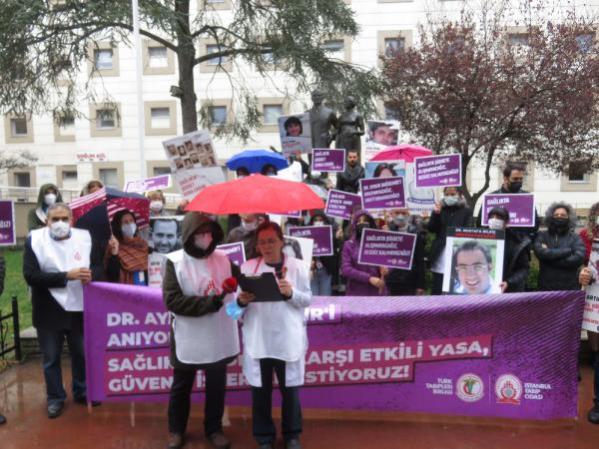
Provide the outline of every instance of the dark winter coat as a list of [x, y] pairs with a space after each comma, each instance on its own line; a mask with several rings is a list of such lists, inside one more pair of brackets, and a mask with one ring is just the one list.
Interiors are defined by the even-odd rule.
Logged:
[[[399, 295], [414, 295], [416, 289], [425, 289], [425, 264], [424, 255], [425, 237], [423, 233], [418, 233], [416, 226], [410, 224], [405, 232], [412, 233], [417, 235], [411, 270], [391, 269], [385, 279], [385, 282], [390, 296]], [[397, 230], [392, 224], [390, 230], [395, 231]]]
[[433, 264], [441, 254], [446, 245], [447, 231], [449, 227], [471, 227], [473, 222], [472, 210], [466, 206], [457, 204], [456, 206], [443, 206], [440, 213], [432, 213], [427, 226], [428, 231], [435, 234], [435, 239], [431, 245], [430, 256], [430, 263]]
[[521, 292], [525, 291], [528, 277], [530, 263], [529, 252], [529, 248], [531, 244], [530, 239], [515, 232], [513, 228], [506, 228], [505, 249], [503, 271], [503, 279], [508, 285], [506, 293]]

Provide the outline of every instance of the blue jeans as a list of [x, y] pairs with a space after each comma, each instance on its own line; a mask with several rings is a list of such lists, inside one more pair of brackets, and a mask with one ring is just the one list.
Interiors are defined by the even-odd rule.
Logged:
[[84, 340], [82, 332], [73, 330], [53, 330], [37, 329], [38, 341], [43, 357], [43, 368], [47, 394], [47, 399], [48, 405], [52, 404], [63, 403], [67, 396], [63, 386], [62, 378], [61, 361], [62, 350], [65, 337], [67, 341], [68, 347], [71, 355], [72, 375], [72, 392], [74, 398], [82, 398], [86, 396], [86, 391], [84, 347]]
[[310, 282], [311, 289], [313, 296], [331, 296], [332, 292], [332, 275], [327, 273], [325, 269], [323, 268], [313, 270], [313, 275]]

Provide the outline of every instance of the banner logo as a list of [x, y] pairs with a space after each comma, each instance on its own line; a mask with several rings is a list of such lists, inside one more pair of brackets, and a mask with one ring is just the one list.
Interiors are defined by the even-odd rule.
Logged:
[[497, 399], [497, 403], [504, 404], [519, 405], [523, 390], [522, 383], [519, 378], [511, 374], [503, 374], [495, 381], [495, 392]]
[[477, 375], [470, 373], [462, 375], [457, 381], [456, 386], [456, 395], [462, 400], [466, 402], [475, 402], [481, 399], [484, 395], [484, 385], [482, 379]]

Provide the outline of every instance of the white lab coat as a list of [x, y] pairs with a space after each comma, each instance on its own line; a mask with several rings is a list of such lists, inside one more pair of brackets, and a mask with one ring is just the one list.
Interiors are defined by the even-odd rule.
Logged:
[[[260, 359], [271, 358], [282, 360], [286, 362], [286, 386], [292, 387], [302, 385], [304, 381], [305, 363], [305, 356], [308, 346], [305, 315], [305, 308], [310, 305], [312, 294], [310, 288], [309, 276], [306, 268], [302, 261], [292, 257], [284, 256], [284, 266], [286, 270], [286, 278], [293, 286], [292, 298], [286, 301], [256, 302], [248, 305], [243, 317], [243, 370], [249, 384], [255, 387], [261, 387]], [[241, 268], [241, 272], [248, 275], [257, 274], [265, 272], [274, 272], [274, 268], [268, 266], [260, 256], [245, 262]]]

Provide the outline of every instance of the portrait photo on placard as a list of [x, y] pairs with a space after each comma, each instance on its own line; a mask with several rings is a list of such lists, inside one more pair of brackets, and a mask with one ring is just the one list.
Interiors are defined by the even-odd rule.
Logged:
[[399, 128], [399, 122], [394, 120], [380, 120], [376, 121], [367, 121], [368, 131], [366, 137], [366, 143], [371, 142], [383, 146], [392, 146], [398, 144]]
[[501, 287], [503, 272], [504, 246], [503, 232], [497, 231], [486, 232], [486, 230], [479, 230], [483, 231], [478, 236], [471, 232], [464, 232], [456, 231], [453, 236], [448, 235], [445, 252], [445, 269], [443, 283], [443, 291], [450, 294], [462, 295], [491, 294], [501, 293]]
[[303, 114], [297, 114], [289, 116], [282, 116], [278, 118], [278, 124], [282, 150], [284, 154], [297, 153], [295, 152], [308, 153], [312, 152], [312, 142], [310, 120], [309, 114], [305, 113]]
[[174, 216], [170, 217], [154, 217], [150, 218], [150, 231], [148, 245], [153, 251], [162, 254], [167, 254], [182, 248], [181, 233], [181, 225], [183, 216]]

